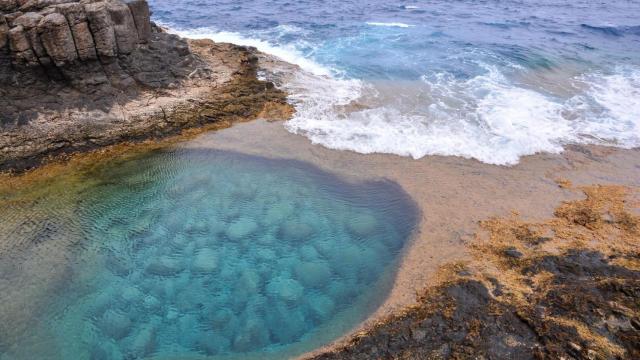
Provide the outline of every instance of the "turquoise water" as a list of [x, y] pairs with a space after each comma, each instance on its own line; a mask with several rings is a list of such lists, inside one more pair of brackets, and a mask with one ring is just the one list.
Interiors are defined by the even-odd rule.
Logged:
[[[227, 356], [245, 358], [250, 353], [277, 358], [288, 357], [316, 347], [339, 336], [365, 318], [385, 296], [395, 263], [418, 220], [416, 207], [398, 185], [385, 180], [353, 184], [302, 162], [266, 159], [228, 152], [204, 150], [161, 151], [109, 166], [99, 167], [84, 176], [82, 190], [62, 189], [22, 205], [18, 221], [10, 214], [0, 215], [0, 221], [16, 223], [14, 231], [0, 234], [0, 241], [16, 242], [15, 235], [26, 239], [13, 249], [0, 251], [0, 320], [16, 325], [1, 327], [0, 359], [91, 359], [178, 358]], [[16, 315], [23, 306], [14, 303], [27, 301], [38, 305], [22, 317]], [[72, 197], [55, 206], [57, 195], [77, 191]], [[23, 218], [31, 213], [39, 225], [31, 228]]]

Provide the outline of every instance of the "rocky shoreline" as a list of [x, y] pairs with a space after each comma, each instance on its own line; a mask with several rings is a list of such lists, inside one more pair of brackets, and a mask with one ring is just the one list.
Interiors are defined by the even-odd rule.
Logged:
[[60, 0], [19, 1], [0, 1], [0, 170], [20, 171], [37, 166], [48, 158], [79, 151], [86, 151], [122, 142], [136, 141], [176, 134], [182, 130], [212, 123], [255, 118], [266, 110], [278, 109], [286, 115], [292, 112], [286, 101], [286, 95], [268, 82], [257, 80], [258, 54], [256, 49], [202, 40], [187, 40], [166, 32], [151, 22], [149, 8], [145, 0], [72, 1]]
[[[640, 357], [640, 305], [640, 248], [637, 241], [640, 237], [639, 194], [638, 189], [612, 185], [581, 187], [586, 199], [565, 202], [558, 206], [552, 219], [539, 222], [522, 221], [516, 214], [510, 218], [493, 218], [480, 223], [480, 230], [469, 245], [473, 250], [472, 260], [443, 265], [438, 275], [439, 283], [426, 289], [419, 297], [416, 304], [384, 319], [347, 339], [343, 344], [307, 358], [312, 359], [543, 359], [633, 359]], [[564, 181], [559, 186], [569, 186]]]
[[[151, 22], [148, 6], [144, 0], [71, 1], [59, 0], [0, 0], [0, 170], [20, 171], [35, 167], [52, 157], [100, 148], [110, 145], [168, 136], [190, 128], [267, 116], [274, 111], [281, 118], [292, 113], [285, 94], [269, 82], [257, 79], [260, 55], [255, 49], [203, 40], [187, 40], [168, 33]], [[582, 188], [585, 199], [562, 203], [548, 221], [532, 222], [515, 218], [493, 218], [480, 223], [481, 231], [464, 245], [471, 250], [471, 259], [442, 266], [434, 285], [421, 292], [415, 305], [389, 316], [335, 346], [308, 356], [315, 359], [428, 358], [567, 358], [592, 359], [639, 358], [640, 328], [640, 250], [636, 241], [640, 236], [638, 190], [608, 185]]]

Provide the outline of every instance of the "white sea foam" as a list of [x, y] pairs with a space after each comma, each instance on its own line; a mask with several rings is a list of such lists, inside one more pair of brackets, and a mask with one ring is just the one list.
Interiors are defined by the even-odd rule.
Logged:
[[284, 85], [297, 111], [294, 118], [284, 124], [289, 131], [306, 136], [314, 143], [335, 149], [355, 151], [361, 153], [386, 153], [419, 158], [428, 155], [460, 156], [498, 165], [514, 165], [522, 156], [542, 152], [559, 153], [567, 143], [596, 143], [627, 147], [640, 147], [640, 68], [620, 69], [612, 75], [590, 74], [574, 79], [580, 85], [576, 95], [567, 99], [549, 95], [532, 86], [516, 85], [494, 66], [483, 64], [486, 70], [484, 74], [468, 79], [459, 79], [445, 72], [425, 76], [404, 90], [408, 98], [418, 96], [425, 105], [418, 109], [405, 107], [402, 101], [392, 100], [403, 95], [399, 89], [383, 83], [372, 84], [357, 80], [341, 79], [331, 75], [336, 72], [305, 57], [293, 46], [283, 46], [229, 32], [216, 32], [210, 28], [186, 31], [177, 31], [180, 35], [193, 38], [208, 38], [218, 41], [251, 46], [301, 67], [304, 71], [297, 73]]
[[[315, 75], [327, 76], [330, 75], [330, 70], [305, 57], [304, 55], [300, 53], [294, 45], [275, 45], [267, 41], [255, 38], [247, 37], [235, 32], [219, 31], [212, 28], [198, 28], [186, 30], [176, 29], [171, 29], [171, 31], [181, 36], [194, 39], [210, 39], [217, 42], [225, 42], [245, 46], [252, 46], [265, 53], [273, 55], [287, 62], [298, 65], [303, 69]], [[290, 30], [296, 28], [288, 27], [283, 27], [283, 30]]]
[[367, 25], [374, 26], [388, 27], [392, 27], [407, 28], [415, 26], [413, 25], [407, 24], [399, 22], [366, 22]]
[[583, 121], [580, 131], [595, 138], [616, 142], [620, 146], [629, 148], [640, 146], [640, 69], [627, 67], [621, 67], [612, 75], [596, 75], [584, 76], [583, 80], [590, 86], [587, 96], [594, 100], [601, 108], [602, 112], [597, 114], [593, 114], [589, 117], [589, 121]]
[[[330, 148], [367, 153], [388, 153], [419, 158], [428, 155], [453, 155], [476, 159], [486, 163], [502, 165], [515, 165], [522, 156], [542, 152], [557, 153], [562, 151], [564, 143], [596, 143], [631, 147], [640, 146], [640, 105], [638, 73], [588, 77], [589, 92], [565, 100], [545, 95], [537, 91], [515, 85], [494, 67], [486, 65], [487, 73], [470, 79], [460, 80], [446, 73], [423, 78], [431, 104], [423, 111], [412, 111], [396, 104], [382, 104], [361, 110], [347, 111], [334, 105], [358, 100], [372, 89], [362, 83], [334, 82], [330, 90], [342, 85], [346, 90], [340, 96], [321, 87], [315, 88], [310, 84], [320, 79], [310, 80], [308, 99], [318, 95], [316, 100], [299, 105], [297, 115], [285, 125], [290, 131], [307, 136], [313, 142]], [[384, 84], [377, 86], [376, 92], [384, 91]]]

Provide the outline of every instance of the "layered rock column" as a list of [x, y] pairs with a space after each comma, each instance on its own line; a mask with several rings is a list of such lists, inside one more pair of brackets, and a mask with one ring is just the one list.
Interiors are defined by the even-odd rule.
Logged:
[[137, 46], [150, 40], [151, 32], [150, 11], [146, 0], [106, 0], [102, 1], [90, 0], [71, 1], [67, 0], [0, 0], [0, 51], [9, 55], [13, 66], [28, 67], [49, 66], [66, 67], [77, 62], [100, 60], [104, 62], [112, 62], [113, 58], [131, 53]]

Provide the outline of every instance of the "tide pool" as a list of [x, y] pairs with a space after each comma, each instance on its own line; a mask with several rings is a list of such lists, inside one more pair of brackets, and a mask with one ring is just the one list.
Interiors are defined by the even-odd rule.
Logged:
[[4, 197], [9, 210], [0, 215], [0, 330], [0, 359], [117, 359], [147, 358], [285, 358], [313, 349], [345, 333], [372, 312], [385, 297], [399, 256], [418, 222], [418, 209], [397, 184], [383, 180], [353, 183], [305, 163], [254, 157], [230, 152], [194, 149], [155, 152], [94, 167], [77, 176], [82, 186], [58, 184], [38, 190], [35, 194]]

